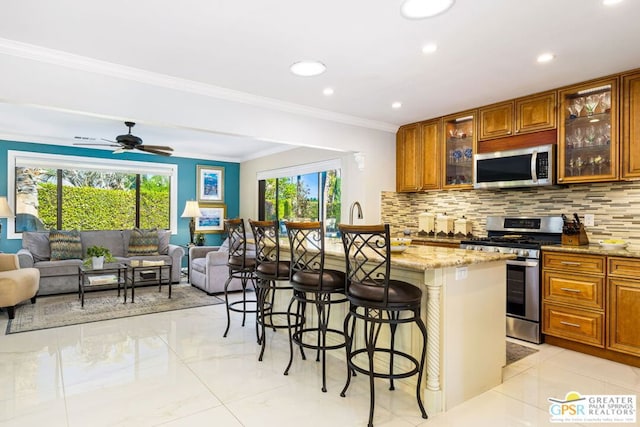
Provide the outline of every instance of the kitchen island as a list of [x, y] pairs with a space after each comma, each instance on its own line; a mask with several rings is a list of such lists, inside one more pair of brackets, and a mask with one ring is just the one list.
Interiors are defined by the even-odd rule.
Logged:
[[[487, 253], [450, 248], [423, 246], [411, 246], [405, 252], [392, 254], [391, 277], [414, 284], [423, 290], [422, 315], [428, 331], [427, 356], [424, 396], [425, 406], [429, 414], [445, 411], [460, 403], [488, 390], [502, 382], [502, 369], [505, 364], [506, 259], [514, 259], [514, 255]], [[411, 328], [399, 328], [396, 338], [396, 346], [415, 355], [420, 353], [421, 345], [420, 333], [415, 326]], [[345, 262], [343, 248], [339, 240], [332, 239], [325, 245], [325, 268], [345, 270]], [[332, 309], [331, 326], [341, 329], [346, 307], [342, 311], [337, 307]], [[403, 381], [402, 387], [415, 390], [415, 376]]]

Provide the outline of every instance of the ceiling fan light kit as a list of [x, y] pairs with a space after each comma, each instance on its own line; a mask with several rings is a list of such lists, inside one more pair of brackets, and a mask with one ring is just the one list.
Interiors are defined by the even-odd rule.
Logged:
[[95, 146], [107, 146], [116, 148], [113, 152], [113, 154], [118, 154], [134, 150], [139, 150], [147, 153], [165, 156], [170, 156], [173, 149], [167, 146], [148, 145], [144, 144], [141, 138], [131, 133], [131, 129], [135, 126], [135, 122], [126, 121], [124, 125], [128, 127], [128, 132], [129, 133], [117, 136], [115, 141], [108, 140], [103, 138], [103, 140], [108, 142], [111, 144], [93, 143], [74, 143], [74, 145]]

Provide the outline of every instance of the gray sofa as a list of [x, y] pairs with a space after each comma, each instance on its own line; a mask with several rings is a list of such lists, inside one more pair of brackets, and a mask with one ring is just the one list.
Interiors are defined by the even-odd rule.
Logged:
[[[80, 259], [50, 260], [49, 231], [43, 232], [22, 232], [22, 248], [17, 253], [21, 268], [36, 267], [40, 272], [40, 282], [38, 295], [45, 295], [78, 292], [78, 266], [84, 261]], [[182, 259], [185, 253], [181, 246], [169, 244], [170, 232], [165, 230], [158, 230], [159, 243], [158, 248], [159, 255], [135, 256], [128, 257], [129, 241], [131, 230], [102, 230], [98, 231], [80, 231], [83, 255], [89, 246], [102, 246], [109, 249], [118, 262], [129, 264], [131, 260], [144, 260], [157, 261], [161, 260], [172, 266], [171, 273], [171, 281], [177, 284], [180, 280]]]

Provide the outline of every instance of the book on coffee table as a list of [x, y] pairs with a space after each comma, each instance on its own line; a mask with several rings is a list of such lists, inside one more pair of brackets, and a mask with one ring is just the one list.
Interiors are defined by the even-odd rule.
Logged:
[[88, 277], [89, 285], [98, 285], [113, 284], [117, 283], [118, 279], [116, 275], [97, 275], [95, 276], [90, 276]]

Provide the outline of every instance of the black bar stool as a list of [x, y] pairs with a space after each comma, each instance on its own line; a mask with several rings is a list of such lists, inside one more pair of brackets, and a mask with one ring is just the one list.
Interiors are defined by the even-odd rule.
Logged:
[[[339, 225], [346, 259], [347, 281], [346, 292], [349, 303], [349, 311], [344, 322], [344, 330], [347, 337], [346, 347], [348, 366], [347, 382], [340, 396], [344, 397], [351, 381], [352, 370], [369, 376], [370, 386], [370, 409], [368, 426], [373, 426], [373, 419], [375, 404], [375, 378], [386, 378], [390, 380], [390, 390], [394, 390], [394, 379], [407, 378], [417, 374], [416, 396], [423, 419], [428, 417], [421, 398], [421, 386], [426, 356], [427, 330], [421, 318], [421, 308], [422, 290], [413, 285], [405, 282], [390, 279], [390, 238], [388, 225], [346, 225]], [[395, 335], [398, 325], [415, 323], [422, 334], [422, 350], [420, 359], [395, 348]], [[390, 344], [377, 343], [382, 325], [390, 325]], [[412, 367], [400, 372], [394, 371], [394, 360], [406, 361]], [[374, 360], [385, 354], [389, 359], [389, 365], [386, 369], [374, 365]], [[366, 355], [368, 362], [367, 366], [358, 365], [358, 355]], [[364, 332], [362, 337], [356, 336], [356, 325], [361, 320], [363, 324], [357, 329]]]
[[[273, 330], [290, 327], [284, 320], [288, 313], [284, 311], [274, 312], [274, 302], [276, 292], [293, 290], [289, 282], [290, 272], [290, 261], [280, 259], [280, 246], [278, 221], [249, 221], [255, 239], [256, 251], [256, 267], [255, 274], [257, 278], [258, 310], [257, 321], [261, 331], [257, 342], [262, 345], [258, 361], [262, 361], [265, 348], [265, 330], [267, 326]], [[276, 323], [276, 317], [281, 317], [282, 323]]]
[[[287, 375], [293, 361], [293, 344], [299, 345], [300, 349], [309, 348], [317, 351], [316, 362], [322, 357], [322, 391], [326, 393], [326, 351], [338, 349], [345, 347], [345, 335], [343, 331], [329, 328], [329, 318], [332, 305], [348, 302], [344, 294], [345, 286], [345, 275], [342, 271], [324, 269], [324, 227], [322, 222], [286, 222], [286, 227], [290, 245], [291, 257], [291, 282], [294, 292], [289, 305], [288, 316], [290, 343], [290, 361], [283, 374]], [[305, 314], [307, 302], [315, 307], [317, 315], [317, 321], [315, 325], [309, 325], [309, 319], [292, 326], [291, 319], [306, 318]], [[327, 334], [337, 337], [338, 341], [334, 344], [327, 344]], [[316, 343], [305, 340], [305, 335], [310, 333], [316, 335]]]
[[[230, 327], [230, 311], [242, 313], [242, 325], [244, 327], [247, 313], [257, 313], [257, 299], [247, 299], [247, 291], [248, 283], [251, 282], [255, 293], [255, 251], [247, 251], [247, 245], [244, 221], [240, 218], [225, 220], [225, 227], [228, 234], [229, 244], [229, 254], [227, 264], [229, 271], [229, 276], [225, 283], [224, 289], [227, 317], [227, 325], [223, 337], [226, 337]], [[229, 303], [228, 288], [230, 283], [233, 278], [237, 278], [241, 280], [242, 288], [242, 299]], [[256, 324], [256, 335], [259, 339], [257, 322]]]

